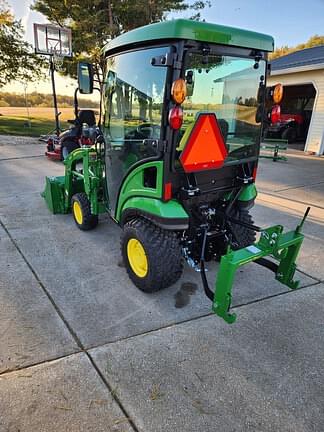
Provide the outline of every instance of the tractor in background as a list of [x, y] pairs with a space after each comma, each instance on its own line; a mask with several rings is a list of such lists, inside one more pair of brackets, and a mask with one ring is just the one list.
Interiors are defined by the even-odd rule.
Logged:
[[[279, 103], [274, 100], [275, 104], [268, 109], [268, 113], [265, 122], [263, 136], [267, 139], [278, 139], [285, 140], [290, 144], [299, 141], [306, 140], [312, 112], [306, 109], [312, 100], [312, 97], [308, 95], [298, 96], [287, 98], [287, 100], [283, 99], [283, 94], [284, 90], [283, 86], [276, 85], [281, 88], [282, 95]], [[276, 86], [272, 86], [266, 90], [272, 95]]]

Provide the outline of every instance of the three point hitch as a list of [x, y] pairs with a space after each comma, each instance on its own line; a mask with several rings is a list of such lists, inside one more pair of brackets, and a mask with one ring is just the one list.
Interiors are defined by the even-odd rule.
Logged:
[[[294, 231], [284, 233], [282, 225], [276, 225], [260, 231], [261, 233], [259, 241], [253, 245], [234, 251], [229, 247], [226, 254], [222, 256], [215, 286], [215, 292], [211, 295], [204, 272], [204, 263], [202, 262], [201, 272], [205, 290], [208, 297], [212, 299], [213, 303], [212, 310], [230, 324], [236, 322], [236, 314], [230, 312], [232, 297], [232, 289], [235, 273], [238, 268], [253, 261], [273, 271], [277, 280], [291, 289], [297, 289], [299, 285], [299, 281], [294, 280], [294, 276], [296, 268], [296, 260], [304, 238], [301, 232], [302, 228], [310, 210], [310, 207], [308, 207], [301, 222]], [[273, 260], [264, 259], [269, 255]]]

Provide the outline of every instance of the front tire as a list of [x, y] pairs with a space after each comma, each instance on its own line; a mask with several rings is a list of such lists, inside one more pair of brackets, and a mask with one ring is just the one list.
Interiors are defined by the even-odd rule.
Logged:
[[121, 251], [124, 263], [129, 276], [133, 283], [141, 290], [148, 293], [152, 293], [168, 287], [173, 284], [181, 277], [183, 266], [180, 244], [175, 232], [164, 230], [156, 226], [152, 223], [142, 218], [138, 218], [130, 221], [124, 225], [121, 237]]
[[93, 215], [91, 212], [91, 206], [87, 196], [85, 193], [78, 193], [73, 196], [71, 202], [72, 211], [75, 222], [79, 229], [85, 231], [90, 230], [94, 228], [98, 225], [98, 215]]

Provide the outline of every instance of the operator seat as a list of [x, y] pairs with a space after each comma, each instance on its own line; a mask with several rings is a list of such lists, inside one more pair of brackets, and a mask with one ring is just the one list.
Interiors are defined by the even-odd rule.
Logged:
[[78, 114], [78, 121], [80, 125], [84, 124], [84, 123], [86, 124], [90, 127], [92, 127], [96, 125], [96, 120], [95, 115], [93, 110], [80, 110]]

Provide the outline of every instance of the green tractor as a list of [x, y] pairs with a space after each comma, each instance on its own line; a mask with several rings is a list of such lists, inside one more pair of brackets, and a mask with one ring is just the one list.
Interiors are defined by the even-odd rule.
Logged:
[[[263, 230], [255, 226], [250, 213], [257, 195], [255, 184], [266, 93], [267, 56], [273, 49], [274, 43], [272, 37], [258, 33], [212, 24], [181, 19], [149, 25], [126, 33], [109, 42], [102, 51], [107, 65], [102, 90], [102, 110], [99, 127], [101, 131], [94, 148], [81, 148], [72, 152], [65, 161], [65, 177], [46, 177], [46, 187], [43, 195], [52, 213], [72, 213], [77, 226], [83, 231], [97, 227], [99, 213], [107, 212], [121, 228], [121, 251], [124, 263], [131, 280], [142, 291], [152, 293], [174, 284], [181, 277], [184, 261], [201, 273], [205, 293], [213, 303], [213, 311], [229, 323], [235, 322], [236, 315], [230, 312], [232, 284], [236, 270], [246, 263], [255, 262], [275, 272], [276, 279], [294, 290], [299, 284], [294, 280], [295, 263], [303, 238], [301, 228], [309, 210], [295, 231], [284, 233], [281, 224]], [[80, 63], [78, 70], [79, 92], [89, 94], [94, 89], [92, 64]], [[209, 288], [205, 273], [205, 261], [221, 260], [214, 291]], [[256, 243], [256, 232], [261, 235]]]

